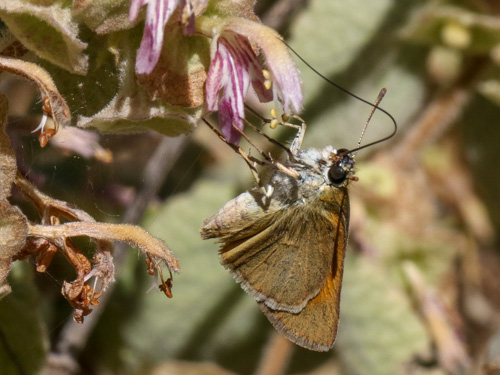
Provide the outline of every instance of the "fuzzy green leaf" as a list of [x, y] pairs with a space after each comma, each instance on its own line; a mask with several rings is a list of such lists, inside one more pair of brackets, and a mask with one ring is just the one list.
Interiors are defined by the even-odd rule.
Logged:
[[39, 309], [40, 304], [37, 292], [33, 282], [32, 266], [25, 262], [15, 262], [9, 277], [9, 281], [12, 286], [13, 292], [0, 301], [0, 366], [2, 374], [31, 374], [38, 373], [45, 360], [45, 355], [48, 348], [48, 339], [43, 326]]
[[88, 45], [79, 39], [79, 26], [72, 18], [71, 9], [66, 1], [35, 2], [27, 0], [12, 1], [8, 0], [0, 0], [0, 17], [14, 35], [28, 48], [44, 59], [72, 73], [85, 74], [88, 67], [88, 58], [83, 52]]
[[335, 346], [346, 375], [357, 374], [403, 374], [405, 365], [409, 365], [416, 355], [425, 351], [428, 343], [425, 329], [412, 310], [408, 299], [387, 275], [382, 264], [368, 258], [351, 253], [347, 255], [345, 269], [341, 305], [341, 317], [338, 340]]

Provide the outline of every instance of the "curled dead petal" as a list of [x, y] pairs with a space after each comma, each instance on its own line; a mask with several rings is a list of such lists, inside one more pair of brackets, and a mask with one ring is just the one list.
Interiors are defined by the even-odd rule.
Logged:
[[91, 271], [83, 278], [86, 282], [93, 277], [99, 279], [102, 284], [102, 291], [104, 291], [109, 284], [114, 280], [114, 268], [113, 258], [110, 251], [102, 251], [95, 254], [92, 260], [93, 266]]
[[17, 207], [13, 206], [5, 199], [1, 199], [0, 202], [0, 263], [0, 299], [10, 292], [11, 289], [7, 282], [7, 276], [11, 266], [12, 258], [15, 255], [21, 250], [25, 243], [28, 235], [28, 222], [25, 216]]
[[17, 59], [0, 56], [0, 70], [9, 72], [29, 80], [35, 83], [39, 87], [44, 105], [44, 112], [51, 116], [54, 121], [56, 132], [59, 127], [70, 125], [71, 118], [70, 111], [64, 99], [59, 93], [52, 79], [46, 70], [35, 64]]
[[4, 199], [10, 196], [12, 183], [14, 182], [17, 171], [17, 165], [14, 151], [12, 150], [9, 139], [5, 131], [7, 124], [8, 102], [6, 96], [0, 93], [0, 199]]
[[[76, 322], [83, 322], [83, 317], [92, 311], [91, 307], [99, 303], [99, 298], [110, 282], [114, 281], [114, 267], [112, 255], [113, 247], [111, 240], [114, 236], [96, 235], [93, 239], [97, 246], [96, 252], [91, 262], [73, 243], [70, 238], [75, 233], [70, 231], [69, 235], [54, 235], [49, 228], [60, 227], [60, 219], [73, 220], [79, 220], [83, 222], [72, 222], [73, 227], [79, 228], [86, 225], [98, 225], [90, 215], [83, 211], [69, 205], [65, 202], [54, 199], [43, 194], [22, 176], [18, 174], [15, 179], [16, 184], [21, 192], [36, 208], [42, 219], [42, 225], [31, 226], [26, 224], [27, 231], [23, 237], [29, 239], [24, 246], [16, 255], [14, 259], [22, 259], [34, 254], [38, 255], [36, 262], [38, 272], [45, 272], [50, 264], [56, 252], [60, 251], [75, 269], [78, 278], [71, 282], [63, 282], [62, 294], [75, 309], [74, 318]], [[47, 236], [39, 235], [43, 230], [45, 227]], [[74, 236], [86, 236], [84, 232]]]
[[[83, 323], [84, 317], [92, 311], [92, 306], [99, 304], [99, 298], [108, 286], [114, 279], [114, 267], [112, 253], [112, 241], [122, 241], [139, 248], [146, 253], [149, 273], [160, 277], [161, 283], [158, 288], [164, 292], [168, 297], [172, 298], [172, 272], [178, 272], [180, 268], [177, 260], [161, 240], [157, 239], [141, 228], [126, 224], [116, 224], [98, 223], [94, 221], [59, 223], [59, 217], [51, 216], [50, 225], [28, 225], [28, 236], [30, 240], [41, 239], [61, 251], [77, 272], [77, 278], [71, 282], [64, 282], [62, 290], [63, 295], [74, 309], [74, 320], [79, 323]], [[88, 237], [97, 243], [98, 249], [91, 263], [87, 258], [73, 243], [71, 237]], [[39, 248], [40, 252], [37, 261], [46, 268], [53, 254], [44, 254], [50, 256], [47, 262], [43, 262], [43, 249]], [[163, 278], [162, 266], [168, 267], [168, 278]]]
[[115, 270], [111, 251], [98, 251], [92, 259], [93, 268], [84, 270], [77, 266], [78, 278], [71, 282], [64, 281], [62, 289], [62, 294], [68, 301], [75, 310], [73, 316], [76, 323], [83, 323], [84, 317], [92, 312], [92, 306], [98, 305], [100, 296], [114, 280]]
[[104, 163], [110, 163], [113, 158], [111, 151], [102, 147], [99, 143], [99, 135], [94, 132], [70, 126], [68, 127], [61, 128], [53, 138], [50, 144], [54, 147], [57, 147], [61, 149], [67, 150], [82, 156], [87, 159], [94, 158]]
[[149, 255], [164, 261], [169, 270], [177, 273], [180, 269], [178, 261], [162, 241], [154, 237], [142, 228], [127, 224], [117, 224], [90, 222], [70, 222], [64, 224], [51, 226], [39, 225], [29, 225], [29, 236], [42, 237], [51, 240], [51, 239], [77, 237], [85, 236], [95, 239], [125, 242], [133, 246], [137, 247], [142, 251]]

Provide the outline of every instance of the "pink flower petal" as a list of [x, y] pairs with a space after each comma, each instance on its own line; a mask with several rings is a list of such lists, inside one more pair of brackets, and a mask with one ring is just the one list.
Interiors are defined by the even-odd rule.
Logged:
[[136, 20], [139, 13], [141, 7], [149, 1], [147, 0], [132, 0], [129, 12], [129, 20], [133, 22], [134, 21]]
[[208, 0], [177, 0], [180, 2], [178, 6], [182, 9], [181, 14], [181, 19], [180, 21], [183, 26], [183, 31], [184, 35], [194, 35], [196, 30], [195, 29], [195, 18], [199, 15], [204, 12], [207, 6]]
[[164, 31], [165, 26], [168, 20], [178, 5], [178, 0], [136, 0], [132, 4], [130, 9], [129, 18], [133, 16], [137, 17], [139, 6], [148, 3], [146, 14], [146, 21], [142, 41], [137, 53], [136, 62], [136, 72], [139, 74], [149, 74], [155, 67], [159, 59], [163, 47]]
[[244, 103], [244, 99], [247, 93], [250, 81], [248, 70], [248, 63], [245, 58], [235, 46], [223, 36], [214, 41], [218, 45], [210, 66], [206, 83], [206, 97], [207, 109], [212, 111], [219, 110], [219, 124], [223, 134], [229, 142], [237, 144], [241, 136], [238, 131], [234, 128], [233, 124], [243, 130], [243, 123], [242, 119], [245, 115]]
[[227, 141], [234, 144], [238, 144], [241, 137], [241, 134], [233, 127], [235, 126], [241, 130], [245, 127], [241, 118], [244, 116], [244, 112], [241, 116], [233, 110], [238, 107], [235, 98], [229, 97], [230, 96], [222, 98], [219, 104], [219, 123], [221, 127], [221, 131]]
[[226, 48], [221, 45], [217, 45], [217, 50], [211, 62], [207, 76], [206, 84], [205, 88], [206, 93], [205, 97], [207, 105], [207, 109], [210, 111], [214, 111], [218, 110], [219, 93], [222, 88], [226, 84], [225, 80], [230, 75], [223, 56], [224, 52], [220, 50]]
[[225, 82], [226, 84], [223, 90], [222, 98], [219, 104], [219, 111], [221, 106], [224, 106], [229, 116], [223, 115], [219, 118], [219, 122], [224, 135], [228, 141], [237, 144], [241, 136], [233, 126], [233, 124], [242, 130], [243, 128], [243, 123], [241, 119], [245, 117], [244, 99], [247, 93], [250, 81], [248, 72], [231, 45], [222, 38], [221, 42], [226, 48], [227, 53], [225, 59], [229, 72], [230, 79]]
[[249, 73], [252, 85], [258, 96], [261, 102], [267, 102], [273, 99], [273, 91], [266, 89], [264, 84], [265, 78], [263, 74], [264, 66], [254, 52], [247, 38], [234, 34], [234, 41], [237, 46], [236, 50], [237, 50], [241, 61], [245, 61], [245, 64]]
[[299, 73], [290, 55], [287, 47], [281, 40], [280, 36], [273, 30], [261, 24], [249, 20], [239, 19], [228, 24], [226, 29], [243, 36], [247, 38], [257, 45], [263, 53], [265, 60], [273, 79], [273, 89], [275, 93], [282, 102], [284, 112], [288, 114], [300, 113], [302, 106], [303, 98], [301, 88], [301, 82]]
[[[229, 22], [222, 32], [212, 40], [212, 58], [207, 77], [206, 86], [206, 104], [209, 111], [219, 110], [219, 124], [223, 134], [229, 142], [237, 144], [241, 136], [234, 126], [242, 130], [244, 125], [243, 119], [245, 115], [244, 101], [251, 83], [257, 94], [260, 101], [265, 102], [278, 98], [282, 103], [285, 113], [290, 114], [299, 113], [302, 105], [302, 99], [301, 84], [298, 72], [285, 46], [274, 31], [256, 22], [238, 18], [238, 20]], [[269, 70], [273, 79], [272, 89], [266, 89], [263, 71], [265, 67], [255, 53], [250, 41], [254, 42], [263, 52]]]

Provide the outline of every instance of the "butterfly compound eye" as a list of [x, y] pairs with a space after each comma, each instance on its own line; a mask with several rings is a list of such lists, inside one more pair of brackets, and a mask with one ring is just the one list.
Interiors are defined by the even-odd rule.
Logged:
[[345, 149], [341, 149], [337, 151], [338, 159], [333, 164], [328, 171], [328, 177], [331, 183], [335, 185], [342, 185], [349, 177], [353, 170], [354, 166], [354, 161], [351, 155], [349, 155], [349, 150]]
[[340, 185], [341, 184], [346, 180], [348, 173], [339, 163], [336, 163], [329, 169], [328, 173], [328, 177], [331, 182], [336, 185]]

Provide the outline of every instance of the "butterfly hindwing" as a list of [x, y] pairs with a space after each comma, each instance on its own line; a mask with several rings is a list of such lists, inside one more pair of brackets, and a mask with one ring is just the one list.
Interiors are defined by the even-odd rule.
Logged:
[[[327, 351], [333, 346], [336, 337], [339, 318], [340, 297], [342, 281], [344, 260], [348, 234], [348, 215], [349, 205], [346, 193], [340, 214], [341, 220], [336, 232], [330, 234], [335, 240], [332, 266], [326, 282], [321, 291], [298, 313], [294, 313], [272, 309], [263, 302], [259, 302], [259, 306], [278, 332], [296, 344], [315, 351]], [[332, 212], [332, 220], [335, 215]]]

